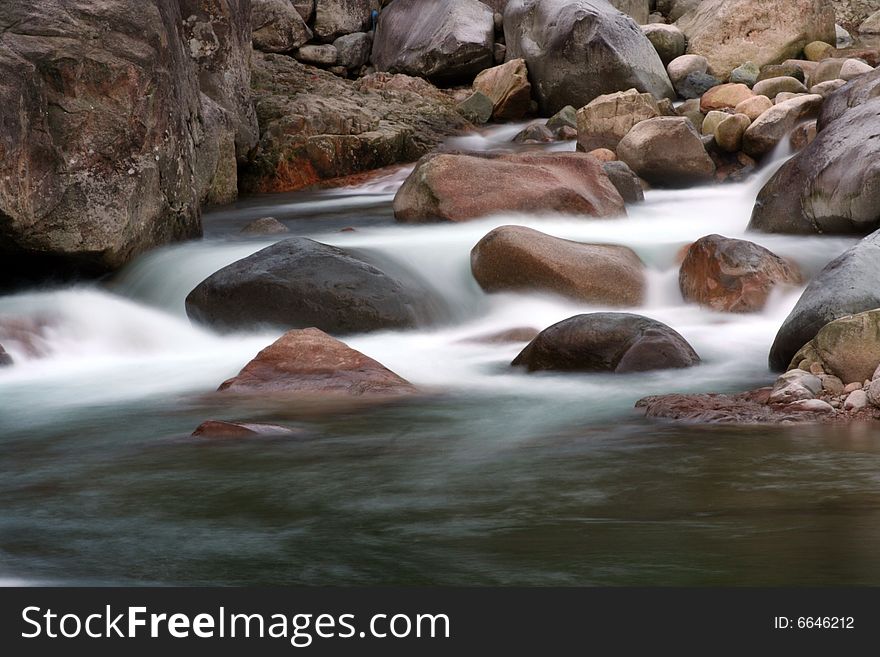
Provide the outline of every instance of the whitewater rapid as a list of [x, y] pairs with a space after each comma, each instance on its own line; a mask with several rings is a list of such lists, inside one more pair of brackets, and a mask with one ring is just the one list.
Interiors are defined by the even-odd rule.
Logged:
[[[206, 215], [206, 239], [149, 252], [106, 283], [26, 292], [0, 298], [0, 317], [42, 323], [36, 349], [7, 337], [0, 340], [17, 364], [0, 372], [0, 414], [6, 429], [53, 422], [73, 408], [210, 392], [280, 334], [266, 331], [222, 336], [190, 323], [184, 312], [184, 298], [199, 282], [217, 270], [280, 239], [242, 239], [237, 232], [251, 219], [272, 214], [288, 224], [293, 232], [333, 245], [373, 252], [411, 267], [427, 280], [452, 311], [452, 323], [415, 330], [344, 336], [345, 340], [419, 386], [455, 394], [481, 393], [542, 401], [580, 400], [586, 417], [606, 418], [631, 411], [633, 402], [644, 395], [672, 391], [736, 390], [771, 380], [765, 358], [777, 330], [802, 292], [802, 288], [777, 289], [762, 313], [740, 315], [712, 312], [684, 302], [678, 290], [678, 262], [683, 247], [708, 233], [750, 239], [799, 264], [807, 279], [854, 241], [846, 238], [755, 235], [745, 231], [760, 186], [789, 154], [781, 150], [773, 163], [745, 182], [672, 191], [647, 191], [645, 203], [629, 206], [627, 218], [603, 219], [503, 214], [468, 223], [407, 226], [393, 224], [389, 204], [411, 168], [400, 167], [359, 186], [304, 194], [257, 197]], [[648, 266], [649, 291], [644, 306], [627, 310], [660, 320], [680, 332], [700, 354], [704, 364], [692, 370], [649, 373], [620, 377], [604, 375], [528, 375], [509, 366], [522, 344], [475, 344], [467, 339], [517, 327], [543, 328], [575, 314], [612, 309], [540, 294], [484, 294], [470, 275], [469, 251], [490, 229], [507, 224], [525, 225], [558, 237], [584, 242], [618, 244], [632, 248]], [[511, 146], [509, 140], [522, 126], [517, 124], [450, 140], [449, 148], [479, 150]]]

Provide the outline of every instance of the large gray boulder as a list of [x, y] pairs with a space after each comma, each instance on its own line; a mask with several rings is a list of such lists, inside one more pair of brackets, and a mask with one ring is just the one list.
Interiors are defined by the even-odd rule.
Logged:
[[455, 82], [461, 80], [471, 81], [477, 73], [494, 65], [494, 22], [492, 9], [478, 0], [395, 0], [380, 14], [372, 51], [372, 62], [378, 70], [422, 76], [437, 81]]
[[653, 94], [657, 98], [673, 98], [675, 94], [663, 64], [654, 47], [636, 23], [603, 0], [511, 0], [504, 14], [504, 28], [508, 57], [525, 59], [542, 112], [550, 116], [567, 105], [582, 107], [598, 96], [632, 88]]
[[796, 58], [807, 44], [817, 40], [835, 44], [836, 38], [834, 9], [825, 0], [703, 0], [699, 5], [679, 18], [676, 24], [688, 37], [688, 53], [703, 55], [709, 60], [710, 73], [725, 80], [735, 68], [748, 61], [760, 66], [779, 63], [790, 58]]
[[629, 16], [639, 25], [644, 25], [648, 23], [651, 7], [650, 9], [651, 2], [648, 0], [608, 0], [609, 3], [623, 13]]
[[846, 113], [849, 109], [860, 106], [873, 99], [880, 97], [880, 67], [873, 72], [862, 76], [848, 83], [826, 97], [818, 121], [818, 129], [821, 130]]
[[837, 234], [867, 234], [880, 227], [880, 99], [875, 99], [844, 112], [839, 118], [824, 126], [812, 143], [786, 163], [766, 184], [758, 195], [749, 226], [750, 230], [792, 234], [832, 233]]
[[73, 3], [63, 0], [5, 0], [0, 11], [0, 105], [6, 109], [0, 127], [0, 268], [21, 275], [96, 273], [116, 269], [150, 247], [200, 235], [199, 205], [206, 201], [227, 201], [236, 194], [236, 156], [241, 157], [254, 145], [258, 128], [250, 101], [250, 1], [216, 0], [210, 2], [142, 0], [122, 0]]
[[219, 270], [198, 285], [186, 298], [186, 311], [191, 319], [221, 330], [245, 330], [263, 326], [290, 328], [314, 327], [336, 334], [396, 328], [407, 328], [428, 323], [444, 314], [441, 305], [413, 274], [398, 266], [297, 236], [284, 240]]
[[628, 313], [602, 312], [574, 316], [545, 329], [518, 355], [511, 365], [527, 367], [528, 371], [611, 372], [619, 374], [664, 369], [686, 368], [700, 363], [700, 358], [683, 337], [667, 325], [649, 318]]
[[317, 0], [315, 5], [314, 22], [313, 30], [316, 37], [325, 42], [330, 42], [343, 35], [368, 30], [371, 26], [371, 12], [380, 8], [380, 0]]
[[865, 238], [826, 266], [811, 282], [780, 329], [770, 351], [769, 362], [772, 369], [779, 371], [787, 369], [795, 354], [805, 345], [812, 340], [825, 325], [840, 318], [880, 307], [880, 231]]

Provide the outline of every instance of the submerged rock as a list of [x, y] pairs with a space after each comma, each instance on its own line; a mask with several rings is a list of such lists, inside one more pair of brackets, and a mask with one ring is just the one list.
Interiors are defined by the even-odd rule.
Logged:
[[719, 235], [710, 235], [700, 239], [690, 246], [680, 269], [679, 284], [684, 299], [724, 312], [756, 312], [763, 309], [770, 294], [777, 285], [794, 285], [800, 283], [800, 275], [794, 267], [770, 251], [756, 244], [742, 240], [726, 238]]
[[624, 216], [626, 212], [623, 200], [606, 175], [600, 162], [588, 154], [577, 153], [528, 152], [507, 154], [478, 153], [464, 154], [441, 153], [430, 155], [421, 160], [396, 194], [393, 206], [396, 219], [401, 222], [414, 223], [436, 221], [464, 221], [503, 212], [551, 212], [599, 217]]
[[504, 30], [508, 59], [521, 58], [526, 61], [541, 110], [545, 115], [555, 113], [567, 105], [582, 107], [598, 96], [632, 88], [653, 94], [656, 98], [673, 97], [674, 93], [660, 57], [649, 40], [631, 18], [620, 13], [603, 0], [510, 0], [504, 15]]
[[220, 385], [219, 391], [246, 394], [273, 394], [317, 396], [332, 395], [363, 396], [397, 396], [416, 393], [414, 386], [376, 361], [315, 328], [289, 331], [271, 345], [263, 350], [243, 368], [239, 374]]
[[532, 327], [518, 327], [498, 332], [476, 336], [461, 341], [463, 342], [477, 344], [497, 344], [520, 343], [527, 343], [534, 339], [541, 332], [537, 329]]
[[12, 365], [13, 361], [12, 357], [6, 352], [2, 345], [0, 345], [0, 367]]
[[291, 436], [300, 433], [287, 427], [268, 424], [228, 421], [208, 420], [199, 425], [192, 434], [193, 437], [214, 438], [248, 438], [258, 436]]
[[644, 192], [641, 181], [639, 178], [625, 162], [615, 160], [603, 162], [603, 169], [608, 177], [623, 199], [627, 203], [638, 203], [644, 201]]
[[700, 358], [689, 344], [674, 330], [662, 323], [642, 316], [624, 313], [595, 313], [575, 316], [547, 328], [524, 349], [513, 362], [512, 366], [524, 366], [531, 372], [546, 370], [573, 372], [604, 372], [627, 373], [661, 369], [684, 368], [700, 364]]
[[585, 244], [557, 238], [523, 226], [503, 226], [488, 233], [471, 251], [471, 268], [475, 279], [486, 292], [521, 291], [550, 292], [588, 303], [617, 306], [637, 306], [644, 300], [646, 286], [644, 265], [638, 256], [626, 246]]
[[301, 237], [286, 239], [221, 269], [199, 284], [186, 298], [187, 315], [195, 321], [226, 331], [248, 329], [264, 326], [291, 328], [315, 327], [336, 333], [351, 333], [394, 328], [408, 328], [426, 324], [443, 316], [442, 306], [412, 273], [386, 262], [371, 261], [366, 257]]
[[288, 228], [274, 217], [262, 217], [254, 220], [250, 222], [241, 230], [241, 234], [246, 235], [276, 235], [290, 232]]

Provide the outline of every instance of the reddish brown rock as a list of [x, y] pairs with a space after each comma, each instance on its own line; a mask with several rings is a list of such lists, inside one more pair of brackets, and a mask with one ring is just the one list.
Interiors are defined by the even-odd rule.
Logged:
[[515, 120], [520, 119], [528, 113], [531, 101], [531, 85], [528, 79], [528, 72], [525, 60], [521, 59], [513, 59], [504, 64], [483, 71], [476, 76], [473, 85], [474, 90], [481, 92], [492, 100], [494, 106], [492, 118], [496, 120]]
[[554, 293], [583, 302], [615, 306], [635, 306], [642, 303], [646, 289], [644, 265], [639, 257], [629, 248], [615, 245], [585, 244], [557, 238], [523, 226], [502, 226], [490, 232], [471, 251], [471, 266], [474, 277], [486, 292], [519, 291], [538, 291]]
[[682, 294], [686, 301], [692, 301], [719, 311], [732, 312], [756, 312], [763, 308], [770, 293], [776, 285], [784, 284], [795, 285], [801, 282], [800, 274], [792, 265], [763, 247], [747, 241], [727, 238], [719, 235], [708, 235], [691, 245], [680, 269], [679, 284]]
[[298, 433], [291, 429], [278, 425], [225, 421], [210, 420], [203, 422], [191, 435], [195, 437], [216, 438], [247, 438], [257, 436], [267, 436], [292, 435]]
[[435, 221], [465, 221], [501, 212], [524, 212], [559, 213], [600, 217], [624, 216], [626, 212], [623, 199], [609, 179], [598, 160], [585, 153], [557, 153], [527, 152], [500, 154], [462, 154], [446, 153], [432, 154], [422, 159], [400, 189], [394, 200], [394, 215], [399, 222], [416, 223]]
[[274, 393], [304, 395], [395, 396], [416, 393], [414, 386], [374, 360], [317, 329], [312, 328], [288, 331], [273, 344], [264, 349], [235, 376], [222, 384], [218, 390], [246, 394]]

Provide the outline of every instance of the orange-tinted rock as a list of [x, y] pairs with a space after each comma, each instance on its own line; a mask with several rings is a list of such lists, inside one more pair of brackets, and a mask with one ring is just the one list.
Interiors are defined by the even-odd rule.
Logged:
[[584, 153], [525, 152], [501, 154], [465, 154], [443, 153], [430, 155], [421, 159], [394, 198], [394, 215], [399, 222], [414, 223], [437, 221], [464, 221], [502, 212], [562, 213], [595, 217], [624, 216], [626, 212], [623, 200], [596, 158]]
[[588, 153], [603, 162], [608, 162], [617, 160], [617, 156], [612, 150], [605, 148], [599, 148], [594, 150], [593, 150]]
[[474, 90], [481, 92], [492, 100], [494, 106], [492, 118], [498, 120], [515, 120], [520, 119], [528, 113], [531, 101], [531, 85], [528, 79], [528, 72], [525, 60], [521, 59], [514, 59], [503, 64], [480, 72], [476, 77], [473, 84]]
[[700, 239], [690, 247], [680, 269], [679, 284], [685, 300], [695, 302], [718, 311], [733, 312], [756, 312], [763, 308], [774, 286], [782, 284], [794, 285], [800, 282], [800, 274], [792, 265], [763, 247], [747, 241], [727, 238], [717, 235], [710, 235]]
[[222, 384], [218, 390], [244, 394], [275, 393], [305, 395], [393, 396], [410, 394], [416, 391], [414, 386], [376, 361], [316, 328], [289, 331], [271, 345], [264, 349], [235, 376]]
[[749, 87], [744, 84], [736, 83], [719, 85], [708, 90], [702, 97], [700, 103], [700, 109], [705, 114], [713, 110], [732, 109], [745, 100], [751, 98], [755, 95]]

